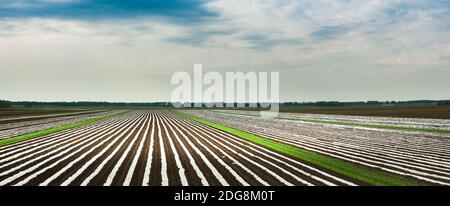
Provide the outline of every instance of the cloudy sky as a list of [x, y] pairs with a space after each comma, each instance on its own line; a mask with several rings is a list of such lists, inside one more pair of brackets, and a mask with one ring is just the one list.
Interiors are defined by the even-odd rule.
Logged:
[[141, 102], [150, 101], [167, 101], [174, 86], [170, 84], [170, 76], [177, 71], [193, 71], [193, 64], [202, 63], [205, 71], [273, 71], [280, 72], [281, 101], [303, 101], [336, 100], [342, 101], [371, 100], [450, 99], [450, 1], [446, 0], [216, 0], [168, 0], [0, 0], [0, 99], [54, 101], [77, 101], [81, 100]]

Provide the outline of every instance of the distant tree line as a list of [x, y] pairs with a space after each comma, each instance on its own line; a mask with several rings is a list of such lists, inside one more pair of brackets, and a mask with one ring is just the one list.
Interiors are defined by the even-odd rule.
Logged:
[[355, 106], [391, 106], [400, 105], [398, 106], [407, 105], [442, 105], [442, 106], [450, 104], [450, 100], [416, 100], [414, 101], [370, 101], [348, 102], [329, 101], [309, 102], [286, 102], [281, 104], [280, 107], [302, 107], [306, 106], [323, 107], [332, 107]]
[[5, 100], [0, 100], [0, 108], [11, 108], [12, 106], [12, 102]]
[[[57, 107], [64, 108], [136, 108], [173, 108], [174, 106], [169, 102], [134, 103], [114, 102], [91, 102], [87, 101], [73, 102], [49, 102], [27, 101], [23, 101], [13, 102], [5, 100], [0, 100], [0, 108], [53, 108]], [[450, 100], [418, 100], [416, 101], [369, 101], [349, 102], [329, 101], [307, 102], [286, 102], [280, 103], [280, 108], [310, 107], [334, 107], [357, 106], [393, 106], [400, 105], [398, 106], [419, 105], [429, 105], [450, 106]], [[254, 105], [247, 103], [232, 103], [233, 107], [238, 107], [238, 105], [248, 108], [254, 108]], [[263, 106], [258, 103], [256, 108], [263, 108]], [[213, 105], [227, 105], [224, 103], [216, 103]], [[206, 104], [202, 104], [202, 108], [207, 108]], [[214, 106], [211, 108], [223, 108]]]
[[13, 107], [32, 108], [52, 108], [52, 107], [79, 108], [162, 108], [171, 107], [172, 105], [166, 102], [141, 103], [135, 103], [113, 102], [90, 102], [86, 101], [78, 102], [48, 102], [26, 101], [22, 101], [20, 102], [13, 102]]

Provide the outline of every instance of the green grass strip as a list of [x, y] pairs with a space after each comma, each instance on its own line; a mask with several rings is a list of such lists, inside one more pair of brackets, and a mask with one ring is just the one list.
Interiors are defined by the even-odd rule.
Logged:
[[[366, 124], [364, 123], [344, 122], [340, 121], [318, 120], [313, 119], [297, 118], [293, 118], [277, 117], [276, 119], [299, 121], [315, 123], [330, 124], [334, 125], [353, 126], [370, 128], [383, 129], [389, 129], [407, 131], [425, 132], [442, 133], [450, 134], [450, 130], [445, 129], [427, 128], [420, 128], [408, 127], [389, 125]], [[247, 116], [257, 116], [259, 115], [247, 114], [242, 114], [229, 112], [213, 111], [219, 113], [236, 115]]]
[[181, 112], [173, 111], [175, 113], [186, 118], [190, 119], [209, 126], [239, 137], [244, 139], [266, 147], [278, 152], [289, 155], [312, 164], [334, 172], [341, 175], [346, 176], [358, 181], [366, 183], [370, 185], [385, 186], [406, 186], [423, 185], [423, 183], [414, 181], [404, 177], [389, 173], [372, 169], [368, 167], [353, 164], [349, 162], [335, 158], [330, 157], [306, 150], [305, 150], [272, 140], [240, 130], [219, 124]]
[[43, 130], [18, 136], [0, 140], [0, 147], [8, 145], [27, 140], [43, 136], [48, 135], [77, 127], [85, 125], [94, 123], [98, 121], [117, 116], [127, 112], [120, 112], [120, 113], [94, 118], [81, 121], [66, 125], [56, 127]]

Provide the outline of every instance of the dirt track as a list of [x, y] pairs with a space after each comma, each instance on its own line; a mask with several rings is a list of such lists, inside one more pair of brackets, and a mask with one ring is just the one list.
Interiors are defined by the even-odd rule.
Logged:
[[0, 185], [354, 185], [358, 183], [348, 179], [344, 178], [246, 141], [239, 138], [183, 118], [169, 112], [159, 111], [135, 111], [90, 125], [0, 148]]

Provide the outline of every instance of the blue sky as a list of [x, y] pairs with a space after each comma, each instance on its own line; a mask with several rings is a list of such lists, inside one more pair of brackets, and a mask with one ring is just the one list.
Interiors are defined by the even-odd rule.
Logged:
[[366, 100], [450, 99], [450, 1], [446, 0], [332, 0], [255, 0], [251, 1], [231, 0], [186, 1], [180, 0], [137, 1], [105, 0], [0, 0], [0, 72], [4, 74], [0, 83], [0, 99], [23, 100], [57, 100], [154, 101], [167, 100], [173, 87], [170, 83], [171, 73], [178, 71], [192, 71], [193, 63], [203, 63], [205, 70], [224, 72], [229, 71], [278, 71], [282, 80], [280, 99], [287, 101], [339, 100], [343, 101]]
[[142, 0], [131, 1], [117, 0], [4, 0], [3, 6], [0, 6], [0, 16], [5, 17], [21, 18], [40, 17], [52, 18], [94, 20], [101, 18], [101, 19], [132, 18], [147, 16], [157, 16], [166, 18], [177, 21], [197, 21], [215, 14], [203, 8], [202, 5], [204, 2], [196, 0], [192, 1], [176, 0], [152, 0], [148, 1]]

